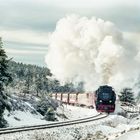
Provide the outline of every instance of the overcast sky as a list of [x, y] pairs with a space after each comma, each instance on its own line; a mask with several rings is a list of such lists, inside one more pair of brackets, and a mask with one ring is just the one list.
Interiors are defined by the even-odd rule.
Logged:
[[140, 1], [138, 0], [80, 0], [0, 0], [0, 35], [3, 39], [4, 44], [4, 48], [6, 49], [8, 56], [13, 57], [12, 59], [20, 62], [36, 64], [41, 66], [45, 65], [44, 58], [47, 51], [47, 47], [49, 35], [54, 31], [57, 21], [63, 17], [70, 14], [77, 14], [83, 16], [91, 17], [93, 16], [114, 22], [119, 29], [123, 32], [131, 36], [132, 35], [132, 39], [136, 40], [136, 44], [140, 44], [139, 42], [140, 34]]

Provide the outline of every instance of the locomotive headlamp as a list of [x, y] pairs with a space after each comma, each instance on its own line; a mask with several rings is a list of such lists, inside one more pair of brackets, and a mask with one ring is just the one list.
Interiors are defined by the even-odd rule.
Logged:
[[102, 102], [102, 100], [99, 100], [99, 102]]
[[112, 101], [113, 100], [109, 100], [110, 104]]

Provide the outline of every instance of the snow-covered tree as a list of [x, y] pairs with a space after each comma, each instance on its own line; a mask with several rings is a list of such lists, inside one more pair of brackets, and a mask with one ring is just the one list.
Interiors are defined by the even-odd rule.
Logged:
[[136, 98], [136, 103], [139, 104], [140, 102], [140, 92], [139, 92]]
[[9, 70], [12, 74], [12, 77], [14, 77], [14, 79], [6, 89], [11, 92], [18, 94], [19, 93], [23, 93], [24, 95], [29, 94], [34, 94], [40, 96], [52, 92], [81, 92], [83, 91], [84, 83], [80, 83], [75, 86], [73, 83], [65, 83], [65, 85], [61, 85], [59, 81], [55, 79], [51, 78], [52, 75], [50, 71], [47, 67], [41, 67], [34, 65], [19, 63], [12, 61], [10, 61], [9, 64]]
[[35, 85], [36, 85], [35, 89], [36, 89], [37, 96], [39, 96], [39, 91], [40, 93], [43, 88], [43, 84], [41, 80], [43, 79], [40, 78], [36, 78]]
[[9, 59], [8, 61], [7, 56], [3, 48], [2, 40], [0, 37], [0, 127], [5, 127], [6, 123], [6, 122], [3, 117], [3, 113], [5, 109], [6, 106], [7, 108], [6, 100], [6, 96], [4, 90], [4, 86], [5, 86], [12, 80], [10, 75], [8, 71], [8, 65]]
[[126, 102], [130, 103], [135, 104], [134, 94], [131, 88], [125, 88], [121, 91], [121, 95], [119, 95], [119, 98], [121, 102]]

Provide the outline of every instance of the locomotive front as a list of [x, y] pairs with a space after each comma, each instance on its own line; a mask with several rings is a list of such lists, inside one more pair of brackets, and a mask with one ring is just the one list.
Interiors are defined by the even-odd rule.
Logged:
[[114, 112], [115, 108], [116, 95], [112, 87], [111, 86], [103, 85], [105, 86], [101, 86], [96, 90], [95, 95], [96, 98], [95, 99], [96, 110], [99, 112], [105, 112], [109, 113]]

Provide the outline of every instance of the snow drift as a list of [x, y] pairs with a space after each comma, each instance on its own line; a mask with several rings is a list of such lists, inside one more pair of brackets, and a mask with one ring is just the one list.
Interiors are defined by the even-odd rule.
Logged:
[[99, 85], [108, 84], [112, 86], [117, 89], [125, 87], [132, 87], [133, 89], [134, 84], [137, 80], [139, 73], [140, 65], [140, 61], [137, 59], [139, 54], [136, 47], [131, 43], [124, 39], [123, 34], [120, 30], [116, 28], [112, 22], [106, 21], [93, 17], [90, 19], [86, 17], [82, 17], [75, 15], [70, 15], [59, 20], [56, 26], [55, 30], [52, 34], [50, 39], [48, 51], [45, 60], [47, 64], [51, 71], [57, 79], [61, 81], [61, 83], [72, 82], [76, 83], [83, 81], [85, 84], [85, 91], [92, 91], [96, 89]]

